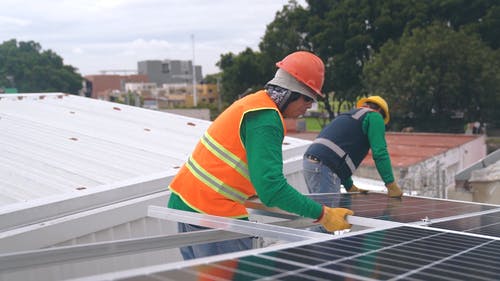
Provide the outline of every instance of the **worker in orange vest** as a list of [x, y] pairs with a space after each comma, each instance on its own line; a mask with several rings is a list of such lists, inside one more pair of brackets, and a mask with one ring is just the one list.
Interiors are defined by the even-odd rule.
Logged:
[[[247, 220], [249, 215], [244, 205], [244, 201], [257, 195], [263, 204], [270, 207], [277, 207], [291, 213], [314, 219], [330, 232], [352, 227], [346, 220], [346, 215], [352, 215], [353, 211], [343, 208], [331, 208], [320, 204], [299, 192], [288, 183], [283, 173], [282, 143], [286, 132], [284, 118], [295, 118], [304, 114], [316, 99], [324, 96], [321, 92], [324, 80], [324, 64], [320, 58], [308, 51], [298, 51], [290, 54], [275, 64], [278, 68], [273, 79], [266, 84], [264, 89], [239, 99], [224, 111], [209, 127], [187, 160], [169, 186], [171, 193], [168, 207], [181, 210]], [[180, 248], [184, 259], [189, 259], [243, 250], [252, 248], [252, 238], [241, 239], [196, 245]], [[195, 231], [206, 228], [179, 222], [179, 232]]]

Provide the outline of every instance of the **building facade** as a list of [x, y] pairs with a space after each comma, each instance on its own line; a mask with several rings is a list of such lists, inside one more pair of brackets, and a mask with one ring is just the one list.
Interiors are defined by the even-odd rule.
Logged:
[[[142, 106], [146, 108], [160, 110], [165, 109], [195, 107], [193, 85], [191, 84], [163, 84], [160, 88], [154, 83], [150, 82], [148, 83], [127, 83], [125, 86], [125, 90], [124, 94], [130, 94], [141, 98], [143, 102]], [[196, 84], [196, 105], [205, 106], [215, 106], [220, 105], [220, 101], [216, 84]]]
[[[147, 76], [150, 82], [154, 82], [159, 86], [163, 84], [193, 84], [193, 65], [192, 61], [172, 60], [147, 60], [138, 62], [138, 73]], [[195, 81], [198, 85], [203, 79], [201, 66], [195, 64]]]
[[117, 93], [125, 91], [125, 83], [145, 83], [149, 82], [148, 77], [144, 75], [89, 75], [85, 76], [84, 89], [84, 96], [90, 97], [95, 99], [108, 100], [112, 100], [109, 98]]

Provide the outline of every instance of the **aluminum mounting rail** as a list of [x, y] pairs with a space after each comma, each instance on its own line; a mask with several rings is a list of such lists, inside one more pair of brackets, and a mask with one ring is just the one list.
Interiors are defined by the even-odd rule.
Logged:
[[[156, 206], [149, 206], [148, 211], [148, 216], [151, 217], [186, 223], [233, 232], [244, 234], [252, 236], [257, 236], [277, 239], [290, 242], [300, 241], [308, 239], [323, 238], [330, 235], [321, 233], [270, 224], [235, 219], [217, 216], [190, 212]], [[312, 218], [308, 220], [312, 222]]]

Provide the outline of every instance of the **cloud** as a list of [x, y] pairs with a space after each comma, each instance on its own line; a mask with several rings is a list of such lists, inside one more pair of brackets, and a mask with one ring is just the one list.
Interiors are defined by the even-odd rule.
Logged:
[[[31, 23], [31, 21], [18, 18], [3, 16], [0, 15], [0, 26], [2, 26], [5, 28], [6, 26], [10, 25], [21, 26], [21, 27], [25, 26], [29, 26]], [[1, 30], [1, 27], [0, 28]]]
[[72, 53], [77, 54], [79, 55], [84, 53], [83, 49], [76, 47], [74, 49], [73, 47]]
[[[43, 49], [50, 49], [60, 55], [66, 64], [72, 65], [85, 75], [98, 73], [102, 70], [118, 68], [123, 69], [137, 69], [137, 62], [146, 59], [170, 59], [193, 60], [193, 42], [195, 64], [202, 65], [204, 75], [220, 71], [215, 65], [221, 55], [228, 52], [239, 53], [248, 47], [256, 49], [265, 32], [265, 28], [274, 18], [276, 12], [282, 9], [289, 0], [219, 0], [215, 1], [197, 0], [76, 0], [67, 1], [47, 0], [23, 0], [20, 4], [13, 0], [1, 0], [0, 5], [0, 40], [34, 41], [40, 43]], [[300, 0], [300, 4], [305, 6], [305, 0]]]

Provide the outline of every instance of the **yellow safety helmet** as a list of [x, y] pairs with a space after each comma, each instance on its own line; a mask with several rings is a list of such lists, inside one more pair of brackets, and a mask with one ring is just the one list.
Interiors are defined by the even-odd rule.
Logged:
[[357, 103], [357, 108], [358, 108], [362, 107], [364, 103], [369, 102], [371, 102], [377, 104], [384, 112], [384, 123], [387, 124], [390, 120], [389, 108], [387, 103], [382, 97], [378, 96], [370, 96], [365, 98], [361, 98]]

